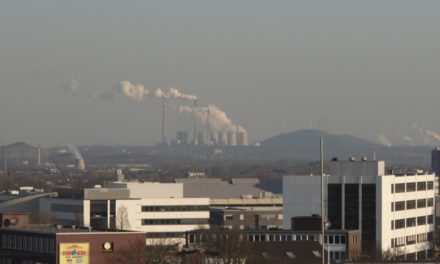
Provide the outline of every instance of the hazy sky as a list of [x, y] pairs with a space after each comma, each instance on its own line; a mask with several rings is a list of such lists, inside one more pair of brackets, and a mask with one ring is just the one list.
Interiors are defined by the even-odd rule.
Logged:
[[[124, 80], [142, 84], [148, 89], [167, 88], [171, 85], [198, 96], [201, 105], [215, 104], [227, 112], [233, 121], [248, 129], [250, 140], [261, 140], [280, 133], [313, 127], [341, 134], [352, 134], [371, 139], [379, 138], [383, 143], [402, 144], [436, 143], [440, 127], [439, 117], [440, 81], [440, 0], [354, 1], [233, 0], [211, 1], [207, 0], [145, 1], [12, 1], [2, 1], [0, 12], [0, 140], [6, 143], [21, 141], [48, 146], [64, 144], [154, 144], [160, 141], [160, 101], [152, 99], [140, 103], [121, 96], [112, 101], [95, 99], [90, 95], [108, 90]], [[176, 130], [192, 127], [171, 106], [168, 110], [167, 135], [174, 136]]]

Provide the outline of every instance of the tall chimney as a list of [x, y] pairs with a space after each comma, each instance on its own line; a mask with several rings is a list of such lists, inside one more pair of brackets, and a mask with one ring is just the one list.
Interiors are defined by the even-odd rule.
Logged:
[[38, 150], [37, 165], [40, 166], [41, 164], [41, 148], [39, 145]]
[[207, 114], [207, 144], [210, 145], [211, 143], [210, 125], [210, 109], [208, 105]]
[[197, 112], [196, 114], [197, 108], [197, 99], [195, 99], [194, 102], [194, 107], [193, 111], [194, 117], [194, 136], [193, 134], [194, 145], [197, 145]]
[[166, 141], [165, 124], [165, 118], [166, 102], [165, 98], [163, 98], [162, 105], [162, 144], [165, 145], [166, 145], [167, 142]]

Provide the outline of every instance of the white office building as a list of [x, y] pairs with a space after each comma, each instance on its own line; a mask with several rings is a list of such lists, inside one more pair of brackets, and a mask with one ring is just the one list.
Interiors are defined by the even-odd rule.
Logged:
[[[116, 229], [147, 232], [147, 244], [183, 244], [185, 240], [185, 232], [201, 228], [209, 229], [209, 198], [182, 198], [183, 189], [173, 192], [179, 186], [183, 188], [181, 183], [174, 186], [145, 183], [146, 190], [137, 198], [131, 195], [131, 189], [123, 188], [103, 188], [85, 189], [82, 197], [69, 198], [67, 194], [57, 198], [44, 198], [40, 200], [40, 211], [60, 224], [73, 225], [79, 225], [96, 229]], [[142, 193], [139, 189], [142, 183], [134, 185], [134, 193]], [[155, 190], [150, 193], [153, 198], [148, 198], [148, 191], [153, 185]]]
[[[369, 161], [365, 159], [358, 161], [351, 159], [347, 161], [339, 161], [335, 159], [331, 163], [329, 169], [330, 174], [325, 176], [324, 201], [325, 213], [324, 217], [331, 223], [330, 229], [343, 230], [360, 230], [362, 234], [362, 247], [365, 254], [378, 250], [383, 254], [406, 259], [425, 259], [433, 254], [433, 248], [435, 181], [435, 174], [417, 172], [409, 173], [395, 173], [385, 174], [385, 161]], [[315, 216], [321, 216], [321, 176], [284, 176], [283, 181], [284, 218], [283, 227], [288, 230], [291, 226], [292, 217]]]

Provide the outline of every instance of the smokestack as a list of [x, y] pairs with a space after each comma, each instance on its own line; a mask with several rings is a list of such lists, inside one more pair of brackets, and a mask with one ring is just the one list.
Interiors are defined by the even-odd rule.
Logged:
[[207, 134], [206, 132], [207, 136], [207, 142], [205, 142], [209, 145], [211, 144], [211, 140], [210, 127], [210, 109], [208, 105], [207, 114]]
[[164, 97], [162, 100], [162, 144], [165, 145], [167, 144], [166, 138], [165, 125], [165, 113], [166, 107], [165, 109], [166, 105], [165, 106], [166, 102], [165, 98]]
[[194, 107], [193, 111], [194, 117], [194, 136], [193, 134], [194, 145], [197, 145], [197, 112], [196, 114], [197, 108], [197, 99], [194, 99]]
[[76, 160], [76, 165], [78, 170], [83, 171], [85, 171], [85, 163], [83, 158], [80, 158]]
[[41, 164], [41, 149], [42, 148], [38, 147], [38, 151], [37, 164], [39, 167]]

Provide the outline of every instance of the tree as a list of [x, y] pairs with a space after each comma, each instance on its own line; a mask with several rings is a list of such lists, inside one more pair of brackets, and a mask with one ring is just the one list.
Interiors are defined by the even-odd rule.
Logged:
[[226, 231], [222, 231], [204, 231], [203, 238], [202, 238], [204, 246], [206, 250], [206, 263], [215, 264], [241, 264], [246, 263], [246, 258], [250, 255], [251, 251], [250, 243], [246, 241], [245, 237], [238, 233], [230, 230]]
[[138, 240], [130, 241], [129, 242], [127, 247], [120, 249], [111, 255], [107, 258], [110, 264], [144, 264], [148, 263], [147, 260], [147, 253], [145, 244], [145, 240], [139, 239]]
[[116, 229], [121, 230], [126, 230], [130, 228], [130, 224], [128, 218], [128, 208], [124, 205], [122, 205], [117, 208], [116, 217]]

